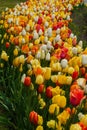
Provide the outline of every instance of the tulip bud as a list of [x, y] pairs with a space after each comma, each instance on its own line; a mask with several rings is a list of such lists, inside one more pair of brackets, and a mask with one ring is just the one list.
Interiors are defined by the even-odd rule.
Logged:
[[79, 124], [73, 124], [70, 126], [70, 130], [82, 130], [82, 129]]
[[29, 85], [30, 87], [31, 82], [31, 78], [28, 76], [27, 75], [24, 79], [24, 85], [28, 87]]
[[46, 55], [46, 60], [49, 61], [50, 61], [50, 55], [49, 51]]
[[38, 85], [43, 84], [44, 80], [43, 76], [41, 75], [37, 75], [36, 78], [36, 84], [40, 84]]
[[82, 65], [87, 65], [87, 55], [83, 54], [85, 55], [82, 55]]
[[39, 38], [39, 36], [37, 32], [34, 32], [33, 37], [35, 40]]
[[26, 34], [26, 30], [24, 28], [21, 33], [24, 37]]
[[63, 59], [62, 58], [61, 63], [62, 68], [66, 68], [68, 64], [68, 61], [65, 59]]

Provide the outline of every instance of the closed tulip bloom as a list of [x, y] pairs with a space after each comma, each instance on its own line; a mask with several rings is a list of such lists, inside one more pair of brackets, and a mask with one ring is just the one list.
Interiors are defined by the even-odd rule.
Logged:
[[44, 80], [43, 76], [41, 75], [37, 75], [36, 78], [36, 84], [43, 84]]
[[44, 127], [40, 125], [36, 127], [36, 130], [45, 130], [42, 128]]
[[70, 126], [70, 130], [82, 130], [82, 129], [79, 124], [73, 124]]

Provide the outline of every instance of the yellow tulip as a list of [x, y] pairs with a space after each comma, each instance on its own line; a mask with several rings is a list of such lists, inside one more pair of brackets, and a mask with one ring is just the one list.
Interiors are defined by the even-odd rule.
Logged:
[[2, 51], [1, 55], [1, 59], [4, 59], [2, 60], [8, 61], [9, 56], [7, 54], [5, 51]]
[[[65, 110], [57, 116], [58, 120], [62, 123], [60, 124], [66, 124], [67, 119], [69, 119], [70, 115], [68, 111]], [[73, 128], [73, 130], [74, 130], [74, 129]]]
[[59, 86], [54, 87], [56, 88], [52, 88], [52, 95], [54, 96], [60, 94], [62, 90], [61, 90]]
[[85, 115], [84, 115], [80, 121], [81, 122], [87, 127], [87, 114]]
[[[54, 114], [54, 113], [57, 114], [59, 113], [59, 106], [56, 104], [51, 104], [49, 107], [49, 112], [50, 114]], [[57, 113], [55, 113], [55, 112], [56, 112]]]
[[70, 130], [82, 130], [82, 129], [79, 124], [73, 124], [70, 126]]
[[46, 67], [45, 70], [44, 77], [47, 81], [48, 80], [51, 78], [51, 68], [50, 67]]
[[14, 56], [17, 56], [18, 54], [18, 49], [16, 47], [13, 52]]
[[38, 116], [38, 125], [42, 125], [43, 123], [43, 117], [39, 115]]
[[57, 127], [57, 122], [55, 120], [51, 120], [47, 122], [47, 123], [48, 128], [51, 128], [56, 129]]
[[55, 95], [57, 96], [53, 96], [52, 101], [52, 103], [57, 104], [59, 107], [64, 108], [66, 105], [66, 97], [65, 96]]
[[41, 75], [37, 75], [36, 78], [36, 84], [43, 84], [44, 80], [43, 76]]
[[37, 126], [36, 130], [45, 130], [42, 128], [44, 127], [40, 125], [38, 126]]

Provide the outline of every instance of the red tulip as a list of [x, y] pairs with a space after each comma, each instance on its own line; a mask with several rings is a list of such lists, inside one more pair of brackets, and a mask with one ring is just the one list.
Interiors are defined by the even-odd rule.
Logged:
[[46, 88], [46, 95], [48, 98], [52, 98], [52, 87], [50, 86]]
[[39, 24], [37, 24], [36, 27], [37, 32], [39, 32], [40, 28], [44, 33], [44, 26], [43, 26]]
[[84, 77], [86, 80], [87, 82], [87, 74], [86, 72]]
[[38, 90], [39, 93], [42, 93], [44, 89], [44, 84], [40, 84], [42, 85], [39, 85]]
[[66, 54], [63, 50], [60, 55], [61, 59], [64, 59], [66, 56]]
[[26, 86], [30, 86], [31, 82], [31, 79], [28, 75], [26, 78], [25, 76], [24, 85]]
[[29, 116], [29, 120], [34, 124], [37, 125], [38, 123], [38, 115], [35, 111], [31, 111], [33, 112], [30, 112]]
[[9, 48], [10, 44], [9, 42], [6, 42], [6, 48]]
[[40, 16], [37, 23], [39, 24], [42, 24], [43, 20]]
[[81, 122], [77, 123], [81, 126], [82, 130], [87, 130], [87, 127]]
[[65, 24], [61, 21], [60, 20], [57, 24], [57, 27], [60, 28]]
[[78, 73], [79, 75], [78, 71], [74, 71], [72, 75], [72, 77], [74, 80], [78, 78]]
[[57, 23], [54, 23], [53, 26], [53, 30], [57, 30], [58, 28]]
[[80, 71], [82, 75], [84, 75], [86, 71], [86, 69], [87, 68], [84, 67], [80, 68]]
[[54, 46], [54, 49], [58, 49], [59, 46], [57, 42]]
[[74, 89], [70, 92], [70, 103], [74, 106], [75, 106], [79, 105], [84, 96], [84, 91], [78, 88]]

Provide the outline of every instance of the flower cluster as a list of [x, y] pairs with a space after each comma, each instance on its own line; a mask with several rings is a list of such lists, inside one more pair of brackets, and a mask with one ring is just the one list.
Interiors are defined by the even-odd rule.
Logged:
[[83, 42], [81, 41], [78, 42], [76, 35], [74, 35], [72, 31], [69, 27], [69, 23], [72, 21], [71, 16], [72, 12], [71, 12], [74, 6], [78, 6], [84, 1], [80, 0], [47, 0], [49, 1], [43, 0], [31, 0], [26, 2], [18, 4], [12, 9], [6, 8], [5, 12], [2, 12], [2, 18], [0, 21], [0, 41], [1, 39], [0, 47], [1, 45], [0, 54], [0, 70], [3, 70], [8, 67], [16, 69], [16, 72], [21, 74], [19, 87], [21, 85], [34, 94], [37, 102], [31, 101], [30, 108], [27, 108], [29, 113], [29, 119], [31, 130], [33, 125], [35, 130], [41, 130], [50, 129], [57, 130], [67, 129], [74, 130], [87, 130], [87, 115], [84, 113], [87, 112], [87, 84], [86, 86], [87, 80], [87, 69], [86, 71], [87, 63], [87, 48], [83, 51]]

